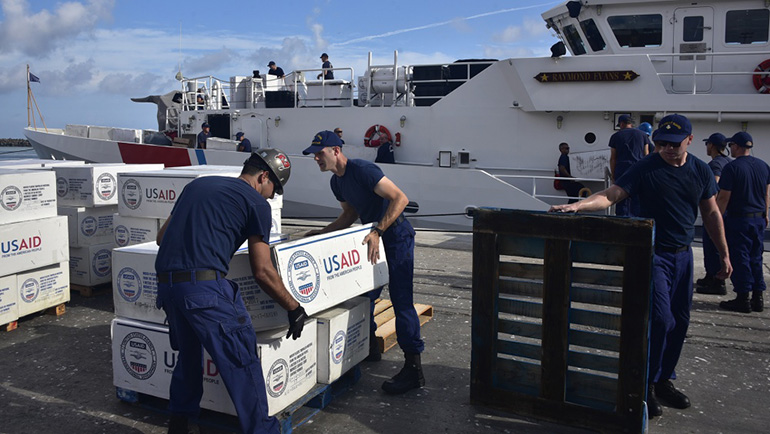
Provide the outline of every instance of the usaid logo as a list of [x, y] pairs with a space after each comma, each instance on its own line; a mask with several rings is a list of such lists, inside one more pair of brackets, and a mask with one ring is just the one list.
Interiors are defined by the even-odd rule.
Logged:
[[23, 200], [22, 191], [17, 187], [12, 185], [3, 189], [0, 193], [0, 205], [5, 209], [9, 211], [13, 211], [19, 208]]
[[114, 228], [114, 238], [115, 242], [119, 247], [123, 247], [128, 245], [130, 238], [130, 233], [127, 227], [123, 225], [119, 225]]
[[123, 365], [127, 372], [133, 377], [140, 380], [145, 380], [153, 376], [157, 366], [157, 354], [153, 344], [147, 336], [140, 332], [132, 332], [125, 336], [120, 346], [120, 357]]
[[94, 235], [96, 233], [97, 225], [97, 220], [92, 216], [86, 216], [81, 223], [81, 233], [84, 235], [89, 237]]
[[97, 179], [95, 187], [96, 192], [99, 198], [103, 200], [108, 200], [114, 197], [116, 190], [116, 182], [115, 178], [112, 174], [108, 173], [102, 173]]
[[297, 300], [304, 303], [309, 303], [315, 299], [320, 288], [320, 275], [318, 265], [312, 255], [305, 251], [298, 251], [293, 253], [288, 261], [287, 272], [289, 283], [289, 287], [292, 293]]
[[335, 335], [333, 340], [331, 344], [331, 356], [333, 363], [338, 364], [342, 362], [345, 351], [346, 337], [345, 331], [339, 330]]
[[64, 197], [68, 194], [69, 188], [67, 179], [63, 177], [58, 177], [56, 181], [57, 195], [60, 197]]
[[40, 290], [40, 286], [37, 280], [33, 278], [29, 278], [23, 283], [20, 288], [20, 296], [23, 301], [27, 303], [31, 303], [35, 301], [39, 294]]
[[94, 254], [92, 262], [92, 269], [96, 275], [100, 277], [104, 277], [111, 273], [111, 251], [108, 249], [101, 249]]
[[282, 395], [286, 389], [288, 382], [289, 374], [287, 361], [279, 359], [273, 363], [268, 372], [267, 377], [267, 392], [271, 397], [276, 398]]
[[121, 197], [123, 204], [127, 206], [129, 209], [134, 210], [138, 208], [141, 204], [142, 200], [142, 196], [141, 187], [138, 181], [132, 178], [125, 181], [122, 188]]
[[117, 273], [117, 289], [122, 298], [128, 302], [134, 303], [140, 298], [142, 290], [142, 283], [139, 274], [133, 269], [129, 267], [125, 267]]

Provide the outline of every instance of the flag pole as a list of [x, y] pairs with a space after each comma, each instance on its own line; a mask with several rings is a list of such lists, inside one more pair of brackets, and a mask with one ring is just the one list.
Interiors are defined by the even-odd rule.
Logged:
[[30, 109], [31, 111], [30, 102], [30, 98], [31, 90], [29, 78], [29, 66], [27, 63], [26, 67], [27, 71], [26, 77], [27, 91], [27, 106], [28, 124], [28, 128], [30, 125]]

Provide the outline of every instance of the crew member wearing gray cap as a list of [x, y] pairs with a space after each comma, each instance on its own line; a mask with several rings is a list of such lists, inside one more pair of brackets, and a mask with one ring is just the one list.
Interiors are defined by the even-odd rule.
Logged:
[[746, 313], [763, 311], [763, 293], [766, 288], [763, 271], [764, 232], [768, 223], [768, 206], [770, 202], [770, 167], [765, 162], [750, 155], [754, 139], [746, 132], [739, 132], [727, 140], [731, 152], [735, 159], [724, 167], [719, 182], [720, 189], [717, 201], [720, 210], [724, 215], [726, 233], [732, 262], [735, 267], [731, 279], [736, 295], [736, 299], [720, 302], [720, 308], [731, 311]]

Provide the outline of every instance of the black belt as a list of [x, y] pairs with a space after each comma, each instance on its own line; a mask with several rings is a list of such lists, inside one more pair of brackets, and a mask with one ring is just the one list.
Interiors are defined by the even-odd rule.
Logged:
[[160, 284], [169, 284], [193, 281], [193, 276], [196, 281], [210, 281], [225, 277], [224, 273], [214, 270], [197, 270], [193, 271], [186, 271], [164, 272], [157, 273], [157, 279]]
[[682, 245], [684, 246], [673, 247], [657, 246], [655, 247], [655, 251], [659, 253], [680, 253], [688, 250], [691, 247], [688, 245]]
[[754, 213], [747, 213], [742, 215], [742, 217], [747, 218], [752, 218], [763, 217], [765, 216], [764, 212], [756, 212]]

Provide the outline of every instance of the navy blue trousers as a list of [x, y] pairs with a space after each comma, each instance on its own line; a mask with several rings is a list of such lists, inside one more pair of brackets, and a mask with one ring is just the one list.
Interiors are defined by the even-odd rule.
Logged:
[[235, 283], [226, 279], [158, 285], [158, 303], [166, 313], [169, 325], [169, 336], [172, 348], [179, 351], [171, 382], [169, 410], [173, 413], [194, 417], [199, 413], [203, 389], [203, 347], [210, 354], [234, 404], [243, 434], [279, 433], [279, 425], [275, 417], [268, 417], [266, 390], [261, 365], [256, 352], [256, 337], [251, 320]]
[[704, 266], [707, 275], [714, 276], [720, 271], [721, 265], [719, 252], [704, 227], [703, 230], [703, 244]]
[[689, 325], [693, 290], [693, 258], [691, 248], [679, 253], [656, 252], [653, 259], [653, 268], [652, 273], [653, 287], [650, 321], [649, 364], [649, 376], [648, 381], [652, 383], [675, 378], [675, 369], [679, 359]]
[[735, 292], [765, 291], [766, 287], [763, 275], [763, 264], [762, 260], [765, 224], [764, 217], [745, 218], [741, 217], [730, 217], [729, 212], [725, 219], [725, 229], [733, 272], [731, 276], [731, 280]]
[[[414, 230], [409, 221], [405, 220], [400, 223], [389, 228], [384, 233], [382, 239], [388, 265], [389, 277], [389, 293], [395, 314], [397, 341], [401, 349], [406, 353], [421, 353], [424, 349], [424, 343], [421, 338], [419, 318], [414, 307], [413, 296], [414, 250]], [[373, 314], [375, 301], [380, 295], [383, 287], [368, 292], [371, 302], [371, 319], [370, 328], [372, 335], [376, 329], [376, 325]]]

